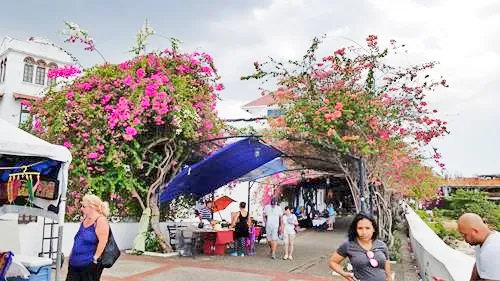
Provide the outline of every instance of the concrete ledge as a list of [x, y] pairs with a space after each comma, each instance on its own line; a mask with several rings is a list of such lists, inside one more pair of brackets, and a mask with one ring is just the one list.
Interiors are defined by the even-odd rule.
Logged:
[[179, 256], [179, 253], [177, 252], [168, 253], [164, 253], [150, 252], [146, 251], [141, 254], [139, 254], [135, 252], [132, 250], [127, 250], [124, 252], [131, 255], [135, 255], [139, 256], [143, 255], [143, 256], [162, 257], [168, 258], [171, 257], [175, 257]]

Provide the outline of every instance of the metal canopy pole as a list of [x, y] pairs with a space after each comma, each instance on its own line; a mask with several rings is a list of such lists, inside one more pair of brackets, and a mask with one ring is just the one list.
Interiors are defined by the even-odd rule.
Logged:
[[247, 209], [250, 214], [250, 205], [251, 193], [251, 189], [253, 185], [256, 182], [254, 181], [249, 181], [248, 184], [248, 191], [247, 208]]

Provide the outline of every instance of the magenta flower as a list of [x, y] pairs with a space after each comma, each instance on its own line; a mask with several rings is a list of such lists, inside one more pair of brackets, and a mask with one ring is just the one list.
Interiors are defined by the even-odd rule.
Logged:
[[222, 91], [224, 88], [223, 84], [220, 83], [216, 85], [216, 90], [218, 91]]
[[41, 128], [41, 123], [40, 119], [36, 119], [35, 124], [34, 122], [34, 127], [36, 130], [40, 130]]
[[132, 84], [132, 78], [129, 74], [123, 81], [124, 84], [130, 87]]
[[146, 109], [150, 106], [150, 102], [148, 98], [146, 97], [142, 99], [140, 105], [141, 103], [141, 107], [144, 109]]
[[107, 94], [108, 95], [104, 95], [101, 99], [101, 103], [102, 105], [106, 105], [111, 99], [112, 98], [111, 95]]
[[65, 140], [63, 144], [66, 148], [70, 149], [72, 146], [71, 142], [70, 142], [66, 140], [66, 142]]
[[207, 66], [203, 66], [202, 68], [201, 66], [201, 71], [206, 74], [209, 75], [213, 74], [212, 73], [212, 69], [211, 68]]
[[176, 68], [179, 73], [182, 74], [190, 73], [191, 71], [191, 69], [187, 66], [183, 64], [180, 65], [176, 67]]
[[137, 68], [136, 74], [137, 78], [141, 79], [145, 77], [145, 70], [143, 68], [139, 68], [138, 70]]
[[29, 108], [33, 105], [27, 100], [23, 100], [19, 103], [23, 106], [25, 106]]
[[73, 99], [74, 97], [74, 93], [72, 91], [68, 91], [66, 95], [67, 99]]
[[138, 135], [137, 134], [137, 130], [135, 128], [128, 126], [130, 127], [127, 127], [125, 131], [126, 131], [126, 133], [132, 136]]
[[87, 158], [94, 160], [98, 159], [99, 158], [99, 154], [96, 152], [92, 152], [88, 154]]
[[61, 67], [59, 68], [49, 69], [47, 75], [49, 79], [54, 79], [60, 77], [67, 78], [75, 75], [81, 73], [81, 70], [76, 67], [72, 65]]

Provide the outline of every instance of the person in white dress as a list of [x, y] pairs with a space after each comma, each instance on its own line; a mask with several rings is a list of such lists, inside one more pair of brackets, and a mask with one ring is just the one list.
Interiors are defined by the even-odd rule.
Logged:
[[285, 254], [283, 258], [285, 260], [293, 260], [294, 242], [296, 234], [295, 228], [298, 226], [298, 221], [296, 216], [291, 211], [291, 207], [285, 207], [284, 211], [283, 220], [284, 226], [283, 237], [285, 244]]

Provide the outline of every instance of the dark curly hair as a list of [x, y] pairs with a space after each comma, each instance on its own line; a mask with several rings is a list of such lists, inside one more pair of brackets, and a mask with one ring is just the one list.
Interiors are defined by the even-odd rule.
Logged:
[[360, 220], [366, 219], [370, 221], [371, 222], [374, 229], [374, 234], [373, 232], [372, 240], [376, 240], [378, 236], [378, 229], [377, 224], [375, 220], [371, 215], [363, 213], [358, 213], [354, 218], [349, 228], [348, 233], [348, 240], [351, 241], [355, 241], [358, 236], [357, 231], [357, 225]]

